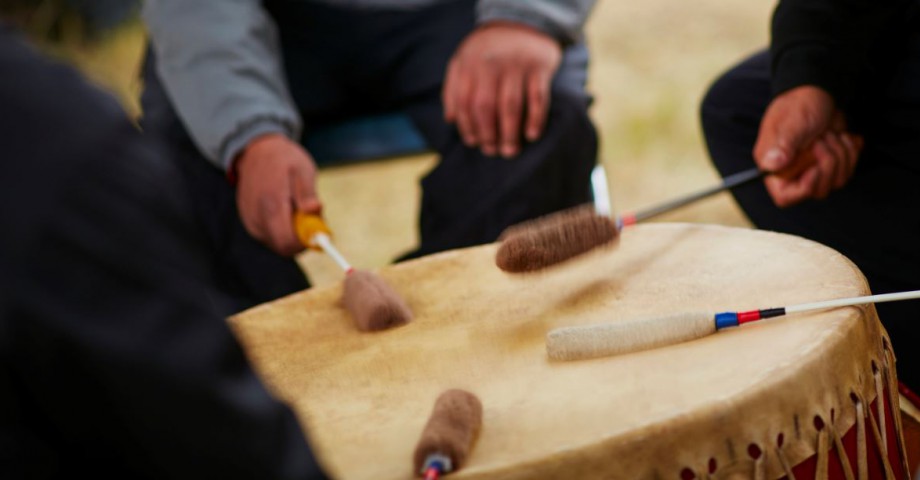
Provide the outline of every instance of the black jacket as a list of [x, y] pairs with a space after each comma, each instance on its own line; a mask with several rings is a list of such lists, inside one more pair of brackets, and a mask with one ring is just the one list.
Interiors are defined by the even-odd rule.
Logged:
[[0, 265], [0, 478], [273, 478], [323, 478], [292, 411], [269, 396], [247, 362], [224, 320], [224, 301], [209, 287], [211, 279], [201, 241], [178, 177], [132, 125], [115, 101], [84, 82], [74, 71], [41, 58], [9, 28], [0, 26]]
[[893, 71], [904, 59], [906, 40], [920, 28], [920, 0], [781, 0], [775, 11], [771, 31], [772, 86], [775, 95], [801, 85], [813, 85], [821, 87], [832, 95], [838, 105], [844, 108], [852, 102], [859, 89], [894, 75]]

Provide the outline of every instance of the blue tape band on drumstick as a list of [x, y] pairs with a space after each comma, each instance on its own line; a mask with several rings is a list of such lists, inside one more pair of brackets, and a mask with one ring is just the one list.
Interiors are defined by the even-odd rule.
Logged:
[[724, 312], [715, 314], [715, 322], [716, 330], [718, 330], [729, 327], [734, 327], [739, 325], [738, 321], [738, 317], [736, 312]]

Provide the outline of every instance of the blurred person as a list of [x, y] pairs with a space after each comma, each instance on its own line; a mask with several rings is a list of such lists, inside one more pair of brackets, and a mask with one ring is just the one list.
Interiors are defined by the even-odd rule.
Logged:
[[408, 115], [432, 148], [440, 154], [440, 163], [421, 180], [420, 246], [403, 258], [494, 241], [505, 226], [590, 200], [589, 177], [597, 155], [597, 134], [587, 114], [589, 99], [584, 90], [587, 64], [582, 28], [594, 0], [349, 0], [243, 0], [219, 2], [189, 2], [185, 0], [148, 0], [142, 13], [151, 33], [152, 51], [145, 68], [144, 131], [167, 139], [194, 196], [199, 218], [208, 232], [222, 287], [244, 305], [263, 302], [308, 286], [305, 277], [291, 257], [302, 249], [291, 227], [292, 212], [320, 213], [322, 204], [315, 190], [316, 167], [309, 153], [298, 143], [303, 132], [361, 114], [400, 111]]
[[[913, 0], [782, 0], [774, 11], [770, 49], [756, 54], [724, 74], [710, 89], [701, 105], [702, 126], [711, 157], [722, 176], [756, 166], [773, 173], [763, 183], [734, 189], [735, 198], [756, 227], [802, 236], [830, 246], [847, 256], [861, 269], [874, 293], [920, 289], [920, 82], [920, 2]], [[889, 333], [898, 359], [898, 377], [909, 386], [920, 389], [920, 349], [916, 349], [916, 323], [920, 318], [920, 301], [877, 304], [879, 316]]]
[[270, 396], [253, 371], [223, 318], [231, 309], [228, 302], [210, 287], [214, 280], [202, 235], [190, 213], [191, 209], [178, 172], [160, 158], [163, 154], [136, 130], [116, 101], [87, 84], [71, 69], [42, 58], [13, 29], [0, 23], [0, 193], [0, 364], [0, 477], [7, 479], [91, 477], [110, 478], [183, 478], [324, 479], [292, 411]]
[[136, 17], [141, 4], [141, 0], [3, 0], [0, 4], [0, 9], [7, 19], [18, 18], [21, 26], [40, 30], [39, 35], [46, 38], [66, 35], [61, 30], [68, 30], [66, 36], [75, 36], [81, 40], [88, 40], [98, 35], [102, 35]]

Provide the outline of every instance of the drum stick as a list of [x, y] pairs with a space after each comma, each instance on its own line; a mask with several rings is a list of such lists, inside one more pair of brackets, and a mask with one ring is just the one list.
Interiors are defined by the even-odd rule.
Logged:
[[612, 215], [612, 208], [610, 200], [609, 188], [604, 168], [599, 164], [592, 169], [590, 180], [594, 199], [595, 212], [599, 215], [608, 217]]
[[546, 339], [547, 353], [551, 360], [579, 360], [633, 352], [685, 342], [712, 334], [721, 329], [738, 326], [755, 321], [794, 313], [848, 306], [906, 300], [920, 298], [920, 290], [838, 299], [773, 308], [746, 311], [713, 313], [707, 312], [694, 312], [638, 319], [615, 323], [558, 328], [548, 332]]
[[294, 217], [294, 228], [300, 242], [307, 248], [324, 251], [346, 274], [344, 285], [342, 303], [352, 316], [360, 331], [374, 331], [386, 329], [407, 323], [412, 319], [411, 311], [399, 295], [379, 277], [368, 271], [354, 269], [339, 251], [335, 247], [330, 238], [331, 231], [319, 216], [297, 212]]
[[424, 480], [437, 480], [440, 476], [461, 468], [468, 457], [482, 424], [482, 406], [480, 400], [472, 393], [458, 389], [451, 389], [440, 394], [418, 442], [413, 457], [415, 471], [424, 476]]
[[766, 173], [755, 167], [744, 171], [727, 176], [719, 184], [667, 201], [655, 206], [633, 213], [627, 213], [620, 216], [617, 221], [618, 226], [621, 230], [625, 226], [633, 225], [638, 222], [647, 220], [672, 211], [684, 206], [719, 193], [751, 182], [764, 177]]
[[350, 274], [354, 270], [351, 265], [337, 249], [332, 242], [330, 237], [331, 231], [320, 216], [297, 212], [294, 219], [295, 232], [299, 240], [304, 247], [311, 249], [325, 252], [346, 274]]
[[[674, 210], [720, 192], [743, 185], [763, 177], [766, 173], [753, 168], [726, 177], [718, 184], [635, 213], [627, 213], [614, 220], [609, 218], [609, 202], [596, 203], [594, 210], [581, 206], [552, 214], [511, 227], [501, 235], [501, 244], [496, 255], [496, 265], [502, 270], [513, 273], [519, 273], [539, 270], [562, 262], [602, 246], [611, 245], [618, 239], [619, 233], [623, 228]], [[603, 172], [594, 172], [591, 181], [596, 184], [602, 184], [598, 178]]]

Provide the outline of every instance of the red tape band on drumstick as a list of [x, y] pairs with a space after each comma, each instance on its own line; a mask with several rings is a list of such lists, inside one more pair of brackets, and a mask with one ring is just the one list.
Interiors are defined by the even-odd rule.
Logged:
[[628, 213], [620, 216], [620, 222], [623, 227], [634, 225], [638, 222], [637, 221], [635, 215], [636, 214]]
[[738, 325], [751, 322], [761, 319], [760, 310], [751, 310], [753, 311], [739, 312], [737, 313]]
[[438, 480], [440, 477], [440, 470], [437, 466], [433, 466], [426, 469], [424, 476], [424, 480]]

